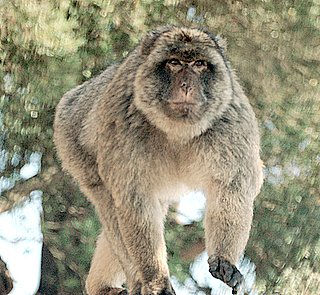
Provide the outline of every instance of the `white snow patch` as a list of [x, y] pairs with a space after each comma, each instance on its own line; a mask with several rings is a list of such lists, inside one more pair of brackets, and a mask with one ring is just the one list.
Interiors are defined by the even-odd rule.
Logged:
[[292, 177], [299, 177], [301, 173], [301, 170], [299, 166], [293, 161], [289, 163], [285, 166], [285, 169], [288, 175], [290, 175]]
[[283, 168], [281, 166], [277, 165], [276, 166], [272, 166], [266, 169], [266, 175], [267, 173], [266, 178], [268, 182], [274, 185], [278, 185], [282, 183], [284, 180], [283, 172]]
[[42, 154], [38, 152], [33, 152], [30, 156], [29, 163], [25, 164], [20, 170], [20, 174], [21, 178], [25, 180], [29, 179], [33, 177], [39, 173], [41, 169], [41, 160]]
[[9, 178], [3, 176], [1, 177], [0, 178], [0, 195], [1, 197], [2, 192], [10, 189], [14, 187], [15, 183], [15, 180], [12, 178], [11, 177]]
[[195, 221], [201, 221], [203, 218], [205, 208], [206, 200], [204, 194], [201, 192], [193, 192], [186, 195], [181, 198], [177, 209], [177, 220], [180, 224], [184, 224], [185, 225], [190, 224]]
[[209, 272], [209, 266], [207, 262], [208, 258], [207, 252], [203, 252], [197, 257], [193, 263], [190, 268], [190, 272], [192, 276], [197, 283], [200, 287], [209, 288], [215, 290], [219, 290], [219, 293], [215, 293], [218, 295], [224, 295], [227, 290], [231, 289], [224, 284], [224, 283], [217, 279], [213, 278]]
[[276, 128], [272, 121], [270, 120], [266, 120], [264, 123], [265, 127], [270, 130], [274, 130]]
[[187, 15], [187, 20], [192, 21], [194, 18], [196, 14], [196, 8], [193, 6], [192, 6], [188, 8]]
[[21, 156], [19, 154], [15, 152], [12, 157], [11, 161], [11, 165], [15, 167], [18, 165], [21, 159]]
[[3, 84], [5, 93], [10, 94], [13, 92], [14, 88], [14, 82], [13, 75], [12, 75], [8, 73], [3, 77], [3, 82], [4, 82]]
[[7, 152], [4, 150], [0, 150], [0, 172], [3, 172], [5, 170], [8, 158], [8, 152]]
[[191, 278], [187, 278], [183, 284], [178, 281], [176, 277], [172, 276], [170, 280], [173, 287], [177, 295], [204, 295], [206, 294], [202, 291], [200, 291], [198, 290], [194, 280]]
[[0, 255], [2, 259], [6, 264], [13, 282], [13, 288], [9, 295], [34, 295], [38, 289], [40, 281], [42, 244], [43, 236], [41, 230], [42, 198], [42, 191], [34, 191], [30, 193], [30, 197], [18, 206], [9, 211], [0, 214]]
[[298, 146], [301, 151], [304, 151], [309, 144], [310, 146], [311, 140], [308, 138], [304, 140], [301, 142], [300, 142]]

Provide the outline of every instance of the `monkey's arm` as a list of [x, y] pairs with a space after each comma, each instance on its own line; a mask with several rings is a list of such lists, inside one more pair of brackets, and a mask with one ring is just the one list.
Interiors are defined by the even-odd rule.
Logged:
[[163, 210], [158, 200], [153, 198], [135, 188], [133, 191], [114, 195], [119, 226], [122, 238], [132, 260], [140, 271], [140, 275], [142, 279], [142, 294], [175, 294], [169, 282], [169, 272], [166, 259], [166, 250], [163, 232]]
[[[207, 193], [207, 209], [205, 219], [206, 246], [209, 257], [209, 265], [211, 274], [215, 277], [221, 280], [233, 288], [233, 294], [236, 294], [243, 280], [243, 277], [235, 266], [244, 250], [248, 240], [250, 231], [253, 214], [253, 200], [260, 188], [261, 184], [259, 175], [245, 175], [239, 172], [230, 183], [227, 184], [220, 181], [213, 181]], [[257, 165], [256, 173], [261, 174]]]

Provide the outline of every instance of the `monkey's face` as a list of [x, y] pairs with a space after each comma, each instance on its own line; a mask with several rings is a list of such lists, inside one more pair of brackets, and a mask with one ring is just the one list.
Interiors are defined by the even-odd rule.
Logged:
[[214, 39], [206, 33], [196, 29], [178, 28], [171, 28], [166, 31], [146, 37], [141, 45], [143, 56], [142, 62], [138, 69], [135, 84], [135, 101], [138, 107], [157, 125], [163, 125], [164, 121], [184, 122], [189, 125], [201, 122], [209, 122], [220, 116], [231, 99], [232, 93], [232, 88], [230, 74], [221, 49]]
[[158, 98], [161, 103], [159, 106], [168, 117], [175, 119], [197, 119], [205, 109], [204, 107], [207, 100], [207, 97], [205, 92], [206, 84], [202, 83], [214, 74], [214, 66], [204, 59], [188, 58], [184, 58], [176, 54], [172, 54], [169, 58], [156, 67], [154, 75], [158, 79], [160, 87], [157, 94]]

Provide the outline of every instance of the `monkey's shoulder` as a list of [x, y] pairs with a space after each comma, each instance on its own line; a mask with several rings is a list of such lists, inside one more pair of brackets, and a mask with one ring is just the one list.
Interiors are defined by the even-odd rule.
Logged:
[[256, 117], [250, 104], [249, 103], [247, 98], [244, 95], [241, 99], [235, 102], [231, 102], [222, 115], [218, 119], [213, 121], [205, 134], [205, 137], [212, 137], [212, 135], [215, 139], [222, 138], [227, 138], [232, 137], [236, 143], [236, 139], [242, 136], [249, 138], [247, 139], [259, 137], [258, 125]]
[[193, 146], [195, 150], [199, 150], [199, 154], [206, 156], [207, 160], [219, 166], [222, 163], [238, 163], [239, 165], [244, 164], [251, 159], [254, 161], [259, 158], [260, 138], [258, 124], [250, 105], [246, 101], [242, 104], [232, 104], [220, 118], [214, 121], [206, 131], [198, 137], [194, 139]]
[[88, 104], [92, 100], [97, 99], [106, 88], [112, 79], [118, 68], [119, 64], [113, 64], [106, 68], [103, 72], [79, 85], [67, 92], [63, 97], [70, 105], [74, 104], [74, 107], [76, 102], [82, 102]]

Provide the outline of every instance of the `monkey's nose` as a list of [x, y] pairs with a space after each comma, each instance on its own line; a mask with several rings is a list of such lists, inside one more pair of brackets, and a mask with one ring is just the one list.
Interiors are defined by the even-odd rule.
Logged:
[[185, 93], [186, 94], [192, 90], [192, 88], [189, 84], [188, 86], [188, 83], [184, 82], [181, 83], [181, 88]]

